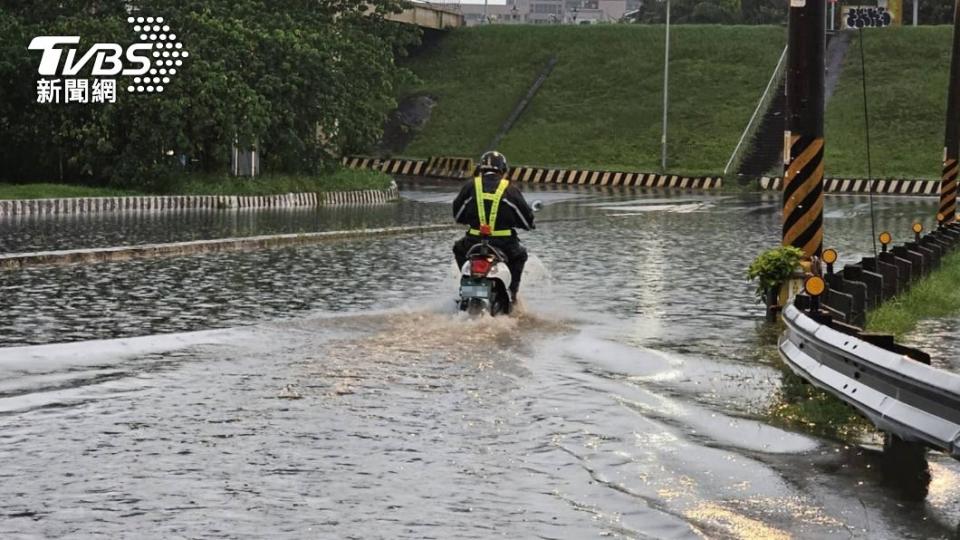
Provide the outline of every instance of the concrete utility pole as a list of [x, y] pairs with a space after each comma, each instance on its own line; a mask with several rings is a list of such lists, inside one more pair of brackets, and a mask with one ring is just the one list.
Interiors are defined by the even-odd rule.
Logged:
[[918, 12], [919, 0], [913, 0], [913, 26], [917, 26], [918, 24]]
[[670, 43], [670, 0], [666, 0], [665, 42], [664, 78], [663, 81], [663, 108], [661, 148], [661, 170], [666, 173], [667, 163], [667, 136], [668, 120], [667, 116], [668, 106], [669, 57]]
[[949, 74], [948, 99], [946, 115], [946, 122], [942, 176], [940, 188], [940, 203], [938, 217], [941, 225], [954, 223], [956, 208], [958, 167], [958, 157], [960, 157], [960, 79], [960, 33], [960, 0], [957, 0], [955, 7], [952, 55]]
[[785, 164], [783, 192], [783, 209], [782, 240], [784, 246], [794, 246], [803, 250], [805, 260], [821, 254], [823, 239], [823, 166], [824, 144], [823, 134], [824, 108], [825, 0], [790, 0], [787, 77], [786, 81], [787, 111], [784, 154]]

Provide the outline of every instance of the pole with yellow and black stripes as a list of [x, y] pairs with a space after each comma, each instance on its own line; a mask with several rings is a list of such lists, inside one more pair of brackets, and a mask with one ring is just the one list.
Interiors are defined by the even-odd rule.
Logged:
[[958, 155], [960, 155], [960, 80], [960, 18], [960, 0], [958, 0], [955, 13], [952, 55], [949, 76], [948, 99], [946, 115], [946, 123], [943, 164], [940, 188], [940, 202], [937, 218], [941, 225], [952, 224], [955, 218], [956, 210], [958, 167]]
[[803, 249], [806, 261], [821, 254], [823, 240], [823, 163], [824, 149], [823, 126], [824, 92], [825, 0], [789, 0], [788, 58], [786, 79], [787, 111], [784, 142], [785, 166], [783, 192], [782, 240], [784, 246], [793, 246]]

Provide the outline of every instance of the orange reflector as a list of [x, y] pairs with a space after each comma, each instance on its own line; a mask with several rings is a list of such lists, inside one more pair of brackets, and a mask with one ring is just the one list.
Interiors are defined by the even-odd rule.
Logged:
[[913, 224], [912, 228], [913, 232], [914, 232], [918, 234], [922, 232], [923, 228], [922, 224], [918, 222], [917, 222]]
[[826, 287], [825, 281], [819, 276], [809, 276], [804, 282], [804, 289], [808, 295], [815, 296], [820, 296], [825, 291]]
[[837, 251], [831, 248], [830, 248], [823, 251], [822, 255], [822, 259], [825, 263], [829, 264], [833, 264], [837, 260], [838, 256]]
[[879, 236], [879, 240], [883, 245], [887, 245], [891, 243], [892, 241], [892, 237], [889, 232], [883, 231]]
[[942, 222], [944, 221], [945, 217], [942, 213], [938, 213], [936, 216], [936, 218], [938, 222]]

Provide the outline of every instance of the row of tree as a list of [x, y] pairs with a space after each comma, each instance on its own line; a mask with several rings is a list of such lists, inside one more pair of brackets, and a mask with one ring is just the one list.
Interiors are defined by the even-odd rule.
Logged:
[[[263, 170], [290, 173], [318, 173], [330, 168], [340, 153], [365, 148], [378, 138], [384, 117], [394, 104], [396, 88], [411, 76], [394, 61], [419, 39], [417, 29], [385, 20], [384, 16], [402, 9], [402, 0], [155, 0], [142, 4], [134, 0], [61, 0], [57, 2], [6, 0], [0, 3], [0, 180], [23, 181], [59, 179], [159, 189], [186, 168], [208, 172], [226, 171], [233, 146], [259, 148]], [[39, 75], [40, 51], [27, 50], [34, 36], [80, 36], [78, 59], [95, 43], [117, 43], [125, 47], [140, 40], [129, 17], [161, 17], [189, 53], [161, 93], [126, 92], [134, 77], [118, 75], [115, 104], [38, 103], [38, 80], [61, 78]], [[77, 77], [93, 80], [89, 63]]]
[[[783, 0], [671, 0], [671, 21], [680, 24], [785, 24], [787, 17], [787, 2]], [[918, 3], [918, 22], [925, 25], [940, 24], [951, 24], [953, 20], [954, 0], [923, 0]], [[635, 18], [638, 22], [661, 23], [665, 21], [665, 1], [644, 0]], [[912, 23], [913, 2], [920, 0], [903, 0], [904, 24]], [[872, 5], [876, 3], [872, 0], [866, 0], [862, 2], [848, 1], [838, 4], [838, 9], [845, 4]]]

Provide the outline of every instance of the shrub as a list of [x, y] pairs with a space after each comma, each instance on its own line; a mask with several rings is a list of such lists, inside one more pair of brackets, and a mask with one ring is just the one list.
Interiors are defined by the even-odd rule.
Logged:
[[748, 280], [758, 280], [756, 294], [759, 302], [763, 302], [768, 291], [773, 288], [781, 286], [799, 266], [804, 254], [801, 249], [791, 246], [782, 246], [762, 252], [750, 265], [747, 272]]

